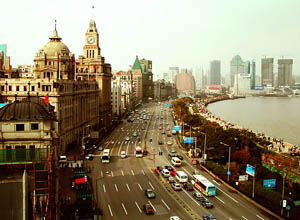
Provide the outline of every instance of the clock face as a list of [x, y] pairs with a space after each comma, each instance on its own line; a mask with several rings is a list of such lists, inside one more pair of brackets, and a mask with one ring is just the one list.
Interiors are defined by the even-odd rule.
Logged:
[[90, 42], [90, 44], [94, 43], [94, 37], [93, 36], [89, 36], [87, 40], [89, 44]]

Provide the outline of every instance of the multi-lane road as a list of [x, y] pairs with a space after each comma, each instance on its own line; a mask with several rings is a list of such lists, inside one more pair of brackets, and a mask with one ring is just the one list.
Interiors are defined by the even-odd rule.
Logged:
[[[214, 208], [210, 209], [206, 209], [197, 201], [192, 197], [192, 193], [184, 190], [175, 192], [180, 199], [174, 197], [154, 174], [150, 169], [158, 166], [171, 165], [168, 155], [171, 149], [175, 150], [184, 157], [182, 166], [176, 169], [186, 172], [191, 177], [192, 173], [196, 168], [186, 154], [186, 152], [177, 145], [174, 135], [166, 135], [171, 132], [173, 125], [171, 110], [166, 107], [165, 103], [159, 105], [151, 103], [139, 109], [139, 112], [145, 110], [149, 112], [149, 120], [141, 120], [135, 119], [134, 122], [124, 122], [115, 129], [106, 139], [101, 145], [106, 149], [110, 149], [111, 159], [110, 163], [106, 164], [101, 163], [100, 152], [95, 152], [94, 160], [86, 162], [92, 169], [90, 176], [93, 183], [94, 195], [100, 207], [103, 211], [103, 219], [154, 219], [165, 220], [170, 219], [170, 216], [178, 216], [182, 219], [186, 220], [195, 218], [186, 211], [187, 207], [183, 207], [181, 201], [182, 201], [199, 216], [206, 214], [212, 214], [216, 219], [229, 220], [261, 220], [274, 219], [266, 213], [257, 208], [246, 200], [217, 181], [206, 173], [202, 171], [199, 172], [209, 179], [217, 188], [217, 195], [208, 199], [214, 204]], [[135, 150], [136, 146], [142, 146], [146, 141], [148, 155], [141, 158], [135, 158]], [[154, 215], [146, 216], [141, 207], [147, 203], [151, 204], [154, 209]], [[148, 199], [145, 194], [145, 189], [152, 189], [156, 194], [156, 199]], [[120, 158], [121, 151], [125, 151], [128, 158]], [[133, 137], [134, 130], [138, 133], [138, 137]], [[168, 140], [172, 142], [172, 146], [167, 145]], [[159, 145], [157, 140], [161, 140], [163, 144]], [[131, 139], [128, 141], [124, 140], [127, 136]], [[167, 134], [162, 134], [163, 130]], [[159, 152], [164, 152], [160, 156]]]

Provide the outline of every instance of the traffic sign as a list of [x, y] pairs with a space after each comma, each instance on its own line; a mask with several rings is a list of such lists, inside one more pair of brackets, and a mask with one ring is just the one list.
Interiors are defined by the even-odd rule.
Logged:
[[193, 137], [185, 137], [184, 139], [184, 143], [193, 143]]
[[179, 131], [181, 130], [181, 126], [179, 125], [177, 125], [172, 128], [174, 129], [172, 130]]
[[255, 174], [255, 168], [252, 166], [248, 164], [246, 166], [246, 173], [252, 176], [256, 175]]
[[264, 188], [265, 187], [275, 188], [276, 184], [276, 179], [267, 179], [263, 181]]
[[286, 207], [287, 203], [287, 200], [283, 200], [282, 207]]

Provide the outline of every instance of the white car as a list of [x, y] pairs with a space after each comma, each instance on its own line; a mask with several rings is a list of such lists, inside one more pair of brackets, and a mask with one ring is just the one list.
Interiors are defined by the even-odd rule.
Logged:
[[182, 220], [177, 216], [172, 216], [171, 215], [170, 220]]
[[131, 139], [128, 137], [129, 136], [125, 137], [125, 141], [129, 141]]
[[127, 156], [125, 151], [121, 151], [121, 158], [126, 158]]
[[172, 142], [170, 141], [167, 142], [168, 145], [172, 145]]

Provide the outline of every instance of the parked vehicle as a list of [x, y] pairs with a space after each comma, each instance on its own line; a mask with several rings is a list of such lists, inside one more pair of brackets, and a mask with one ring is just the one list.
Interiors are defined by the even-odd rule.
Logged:
[[188, 191], [193, 191], [194, 189], [193, 185], [191, 183], [187, 182], [188, 183], [183, 183], [183, 188], [187, 190]]
[[146, 195], [148, 199], [153, 198], [157, 197], [156, 196], [152, 189], [146, 189], [145, 191], [145, 195]]
[[178, 191], [182, 190], [180, 184], [176, 183], [172, 183], [171, 185], [174, 191]]
[[163, 169], [161, 173], [162, 173], [163, 177], [169, 177], [170, 175], [170, 171], [166, 169]]
[[149, 215], [147, 214], [154, 214], [154, 210], [152, 206], [149, 204], [144, 204], [143, 207], [143, 212], [144, 210], [145, 214]]

